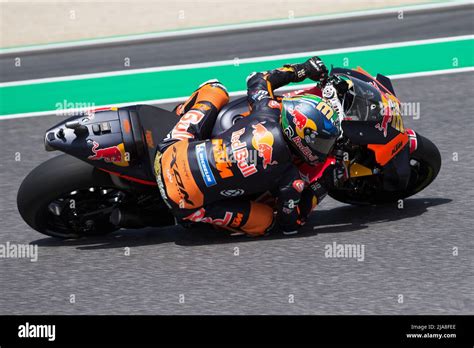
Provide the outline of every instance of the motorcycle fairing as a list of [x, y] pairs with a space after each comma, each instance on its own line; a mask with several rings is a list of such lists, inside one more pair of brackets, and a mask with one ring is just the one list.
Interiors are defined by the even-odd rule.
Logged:
[[157, 142], [161, 141], [175, 124], [176, 120], [175, 114], [163, 109], [146, 105], [135, 105], [130, 107], [118, 108], [103, 108], [90, 111], [63, 121], [48, 130], [45, 137], [45, 146], [47, 150], [59, 150], [78, 158], [100, 169], [125, 179], [143, 184], [156, 185], [155, 178], [152, 169], [152, 165], [156, 151]]

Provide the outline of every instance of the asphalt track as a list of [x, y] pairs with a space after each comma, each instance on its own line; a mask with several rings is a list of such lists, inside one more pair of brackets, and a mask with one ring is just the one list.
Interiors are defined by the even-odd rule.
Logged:
[[[0, 259], [0, 314], [474, 314], [474, 244], [472, 218], [474, 152], [472, 120], [474, 109], [471, 103], [474, 73], [466, 73], [397, 80], [393, 83], [402, 102], [420, 102], [420, 119], [405, 118], [405, 124], [431, 139], [440, 149], [443, 161], [442, 169], [436, 181], [423, 192], [405, 201], [403, 210], [396, 206], [370, 207], [355, 207], [339, 203], [329, 198], [324, 201], [300, 234], [292, 237], [273, 236], [257, 239], [242, 237], [230, 238], [213, 231], [193, 231], [177, 228], [120, 231], [110, 236], [95, 239], [63, 242], [39, 234], [28, 227], [21, 219], [16, 209], [16, 194], [23, 177], [37, 165], [56, 154], [44, 152], [42, 144], [44, 130], [61, 119], [57, 116], [52, 116], [1, 121], [0, 151], [0, 208], [1, 214], [0, 243], [33, 243], [39, 245], [39, 259], [35, 264], [25, 259]], [[365, 257], [363, 261], [325, 257], [325, 246], [334, 242], [365, 245]], [[439, 23], [433, 20], [431, 32], [434, 38]], [[76, 303], [69, 303], [71, 293], [75, 295]], [[453, 36], [449, 30], [437, 36]], [[123, 255], [126, 247], [130, 247], [130, 256]], [[389, 37], [389, 41], [403, 41], [398, 37]], [[383, 32], [384, 24], [372, 32]], [[459, 255], [453, 256], [453, 248], [458, 248]], [[234, 256], [235, 247], [239, 247], [239, 256]], [[289, 303], [289, 295], [294, 295], [294, 303]], [[182, 293], [186, 302], [178, 302]], [[455, 18], [450, 28], [457, 28]], [[453, 153], [457, 153], [458, 161], [453, 160]], [[15, 160], [18, 153], [22, 156], [20, 161]], [[399, 303], [399, 295], [403, 295], [403, 303]]]
[[[425, 13], [405, 13], [403, 19], [398, 19], [396, 15], [380, 16], [363, 19], [338, 21], [331, 23], [308, 24], [284, 28], [272, 28], [217, 35], [146, 42], [124, 45], [66, 50], [60, 51], [0, 56], [0, 82], [12, 81], [100, 72], [204, 62], [302, 52], [426, 39], [472, 34], [474, 30], [474, 5], [455, 8], [429, 11]], [[129, 58], [131, 66], [124, 68], [124, 58]], [[15, 57], [21, 58], [21, 67], [15, 66]]]

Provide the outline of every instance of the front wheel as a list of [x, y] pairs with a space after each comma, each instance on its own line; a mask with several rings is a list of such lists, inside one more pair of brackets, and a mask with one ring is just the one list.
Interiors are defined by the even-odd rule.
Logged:
[[113, 183], [109, 175], [80, 160], [68, 155], [60, 155], [45, 162], [34, 169], [24, 180], [19, 189], [17, 197], [17, 204], [20, 214], [26, 223], [35, 230], [47, 235], [66, 239], [87, 236], [108, 234], [118, 228], [110, 222], [110, 215], [115, 207], [120, 203], [127, 193], [116, 187]]
[[362, 188], [359, 192], [333, 189], [329, 192], [329, 196], [341, 202], [358, 205], [377, 204], [383, 204], [395, 202], [400, 199], [409, 197], [423, 190], [433, 182], [439, 173], [441, 166], [441, 156], [437, 147], [428, 139], [417, 133], [417, 139], [418, 143], [417, 148], [410, 156], [410, 179], [406, 189], [402, 191], [387, 191], [379, 190], [374, 192], [369, 189], [364, 189], [364, 186], [370, 188], [374, 187], [369, 182], [374, 180], [374, 176], [360, 178]]

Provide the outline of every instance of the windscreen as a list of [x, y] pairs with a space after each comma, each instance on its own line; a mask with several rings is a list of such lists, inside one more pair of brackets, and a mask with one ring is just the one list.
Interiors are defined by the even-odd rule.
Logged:
[[355, 119], [365, 121], [374, 121], [379, 120], [382, 115], [382, 110], [383, 106], [380, 92], [375, 87], [368, 83], [354, 77], [350, 77], [353, 87], [348, 92], [344, 98], [343, 104], [346, 116]]

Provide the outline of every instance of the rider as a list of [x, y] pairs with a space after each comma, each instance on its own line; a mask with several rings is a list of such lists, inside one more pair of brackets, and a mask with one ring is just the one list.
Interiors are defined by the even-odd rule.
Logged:
[[[204, 222], [216, 225], [235, 232], [243, 232], [252, 236], [260, 236], [275, 226], [287, 234], [295, 233], [304, 222], [308, 214], [326, 194], [326, 189], [319, 183], [305, 184], [295, 163], [299, 159], [313, 165], [325, 160], [340, 134], [338, 115], [325, 99], [311, 95], [285, 98], [279, 100], [273, 95], [274, 90], [292, 82], [300, 82], [307, 78], [320, 82], [327, 80], [328, 72], [323, 62], [316, 56], [301, 64], [287, 65], [281, 68], [262, 73], [253, 73], [247, 78], [248, 100], [251, 112], [217, 137], [211, 139], [211, 132], [219, 110], [230, 100], [225, 87], [216, 80], [207, 81], [196, 90], [187, 101], [176, 108], [176, 112], [181, 118], [159, 145], [155, 161], [155, 173], [161, 193], [178, 221]], [[270, 191], [276, 199], [276, 217], [271, 206], [255, 201], [252, 194]]]

